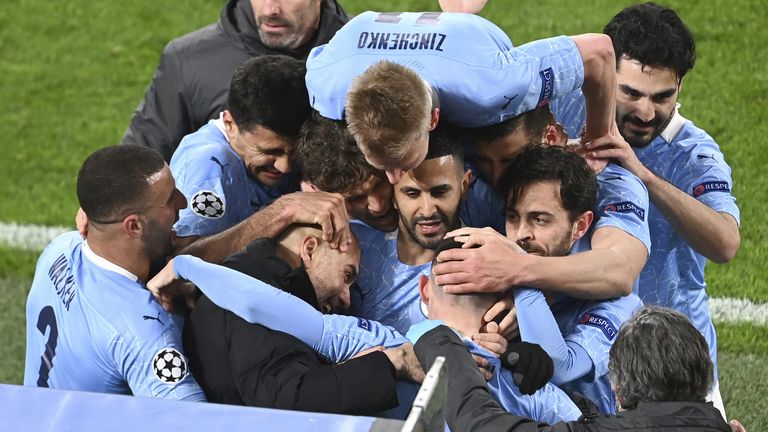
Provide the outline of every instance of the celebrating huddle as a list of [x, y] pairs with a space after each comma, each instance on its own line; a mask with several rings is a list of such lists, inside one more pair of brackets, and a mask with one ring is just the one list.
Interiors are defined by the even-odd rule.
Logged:
[[219, 22], [169, 43], [157, 72], [120, 145], [99, 150], [86, 159], [77, 177], [78, 230], [55, 239], [41, 255], [27, 304], [27, 350], [24, 385], [298, 410], [402, 418], [435, 357], [445, 356], [449, 389], [444, 412], [451, 430], [731, 430], [719, 390], [716, 336], [708, 309], [704, 271], [706, 259], [726, 263], [739, 251], [739, 211], [732, 193], [731, 171], [713, 138], [680, 114], [679, 91], [696, 58], [693, 37], [673, 10], [651, 3], [629, 6], [612, 18], [601, 34], [552, 37], [515, 47], [500, 28], [471, 12], [484, 2], [442, 0], [443, 12], [366, 12], [350, 19], [335, 0], [229, 0]]

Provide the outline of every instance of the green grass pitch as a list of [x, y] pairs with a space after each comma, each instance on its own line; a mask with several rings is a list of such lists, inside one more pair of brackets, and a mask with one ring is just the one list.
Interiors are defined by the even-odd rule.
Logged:
[[[2, 222], [72, 226], [76, 205], [74, 182], [79, 165], [87, 154], [98, 148], [118, 142], [153, 73], [163, 46], [172, 38], [217, 20], [223, 0], [188, 0], [182, 3], [133, 0], [118, 2], [19, 0], [5, 0], [0, 8], [0, 95], [4, 107], [0, 114], [0, 194], [3, 198]], [[763, 260], [768, 250], [766, 225], [768, 178], [763, 172], [768, 163], [765, 150], [768, 85], [768, 35], [762, 27], [768, 20], [768, 4], [760, 0], [715, 0], [704, 2], [669, 1], [694, 32], [697, 43], [698, 64], [685, 79], [681, 97], [682, 112], [717, 139], [734, 171], [734, 190], [742, 212], [742, 247], [736, 259], [727, 265], [709, 265], [707, 274], [710, 296], [746, 298], [756, 302], [768, 302], [768, 279]], [[717, 323], [719, 336], [721, 385], [729, 416], [741, 419], [750, 431], [768, 430], [768, 405], [764, 397], [768, 392], [768, 331], [765, 327]], [[605, 22], [630, 2], [602, 0], [579, 2], [560, 0], [520, 1], [490, 0], [482, 15], [500, 25], [517, 44], [552, 35], [600, 32]], [[23, 371], [24, 343], [24, 304], [37, 254], [0, 246], [0, 382], [21, 383]], [[351, 14], [367, 10], [436, 10], [437, 1], [341, 0]]]

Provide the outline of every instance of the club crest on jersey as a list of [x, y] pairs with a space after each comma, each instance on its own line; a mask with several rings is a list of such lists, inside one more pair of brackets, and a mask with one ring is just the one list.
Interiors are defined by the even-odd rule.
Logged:
[[642, 208], [629, 201], [620, 202], [606, 205], [603, 208], [603, 213], [609, 212], [628, 213], [633, 213], [638, 216], [640, 220], [644, 220], [645, 216], [645, 209]]
[[164, 348], [157, 353], [153, 360], [153, 370], [156, 377], [161, 381], [168, 384], [174, 384], [184, 379], [189, 372], [189, 370], [186, 359], [179, 351], [173, 348]]
[[537, 104], [540, 107], [549, 103], [552, 96], [554, 92], [554, 73], [552, 68], [548, 68], [539, 72], [541, 80], [541, 90], [539, 100]]
[[225, 207], [224, 202], [215, 192], [204, 190], [196, 193], [192, 199], [190, 205], [194, 213], [202, 217], [207, 218], [216, 219], [222, 217], [225, 213]]
[[693, 188], [693, 196], [697, 197], [710, 192], [730, 192], [730, 188], [728, 183], [723, 181], [711, 181], [709, 182], [705, 182], [698, 185]]
[[613, 340], [617, 334], [617, 329], [610, 320], [599, 315], [590, 313], [585, 313], [579, 321], [579, 324], [589, 325], [590, 326], [595, 327], [601, 330], [609, 340]]

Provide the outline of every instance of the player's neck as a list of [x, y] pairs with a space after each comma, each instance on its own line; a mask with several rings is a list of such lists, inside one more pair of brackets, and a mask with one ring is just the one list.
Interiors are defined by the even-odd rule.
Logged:
[[483, 324], [482, 320], [483, 316], [482, 313], [477, 313], [460, 308], [449, 308], [434, 316], [430, 313], [430, 319], [438, 319], [442, 321], [448, 326], [462, 334], [470, 338], [474, 334], [478, 333], [480, 328]]
[[414, 240], [411, 237], [405, 229], [399, 229], [397, 237], [397, 251], [399, 261], [406, 265], [417, 266], [431, 262], [434, 256], [434, 250], [424, 248]]
[[87, 243], [94, 254], [118, 266], [136, 276], [142, 283], [148, 280], [151, 259], [134, 242], [111, 238], [107, 239], [101, 235], [91, 232], [88, 236]]

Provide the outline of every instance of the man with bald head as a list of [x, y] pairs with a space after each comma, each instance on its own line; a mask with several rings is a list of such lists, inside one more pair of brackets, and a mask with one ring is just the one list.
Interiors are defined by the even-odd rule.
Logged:
[[[323, 412], [369, 415], [396, 406], [395, 378], [404, 374], [406, 364], [402, 360], [404, 348], [392, 348], [367, 354], [338, 365], [330, 364], [309, 346], [292, 336], [257, 324], [252, 324], [216, 305], [207, 296], [202, 296], [193, 310], [185, 327], [184, 343], [190, 354], [190, 363], [210, 401], [232, 404]], [[349, 288], [356, 279], [360, 254], [358, 243], [353, 241], [346, 252], [331, 248], [329, 242], [323, 241], [321, 228], [309, 225], [292, 225], [276, 239], [256, 239], [244, 250], [227, 259], [223, 264], [276, 287], [300, 298], [316, 309], [325, 313], [349, 307]]]

